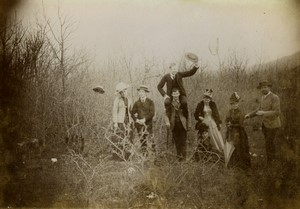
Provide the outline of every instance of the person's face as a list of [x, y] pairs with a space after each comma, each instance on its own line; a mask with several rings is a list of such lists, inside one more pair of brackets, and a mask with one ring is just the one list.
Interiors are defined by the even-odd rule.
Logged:
[[144, 98], [146, 96], [146, 92], [143, 90], [139, 90], [138, 92], [139, 98]]
[[231, 102], [230, 105], [232, 109], [237, 109], [239, 106], [239, 102]]
[[123, 97], [127, 97], [127, 89], [124, 89], [124, 90], [120, 92], [120, 95]]
[[206, 131], [205, 130], [202, 134], [202, 138], [204, 138], [204, 139], [208, 137], [209, 135], [210, 134]]
[[174, 99], [178, 99], [180, 95], [179, 91], [174, 91], [173, 93], [172, 91], [172, 96]]
[[205, 104], [206, 102], [206, 104], [210, 102], [212, 100], [208, 97], [204, 97], [203, 100]]
[[260, 90], [263, 95], [265, 95], [269, 93], [270, 89], [270, 87], [268, 86], [262, 86]]
[[177, 65], [172, 65], [170, 68], [170, 73], [174, 75], [178, 72], [178, 68]]

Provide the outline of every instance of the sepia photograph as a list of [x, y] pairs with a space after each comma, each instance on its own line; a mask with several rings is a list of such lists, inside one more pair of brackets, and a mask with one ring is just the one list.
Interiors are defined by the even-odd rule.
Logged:
[[300, 1], [296, 0], [86, 0], [0, 0], [0, 208], [45, 208], [66, 209], [70, 208], [121, 209], [300, 209]]

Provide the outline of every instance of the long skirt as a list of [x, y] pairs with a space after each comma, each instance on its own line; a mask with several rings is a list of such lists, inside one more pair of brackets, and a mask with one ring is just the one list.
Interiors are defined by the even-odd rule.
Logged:
[[223, 138], [220, 131], [219, 131], [215, 122], [212, 117], [209, 117], [204, 119], [204, 123], [209, 126], [209, 133], [211, 140], [211, 144], [213, 148], [214, 149], [219, 150], [217, 151], [223, 152], [224, 148], [224, 143]]

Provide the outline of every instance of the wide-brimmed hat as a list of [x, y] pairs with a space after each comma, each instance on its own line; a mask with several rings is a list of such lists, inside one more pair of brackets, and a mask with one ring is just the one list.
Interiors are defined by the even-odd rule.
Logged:
[[94, 91], [101, 94], [105, 93], [103, 86], [97, 86], [93, 88], [93, 92]]
[[123, 82], [121, 82], [117, 84], [116, 87], [116, 92], [119, 93], [122, 91], [123, 91], [129, 87], [129, 85]]
[[150, 91], [148, 87], [149, 86], [144, 85], [140, 85], [137, 89], [139, 91], [140, 90], [144, 90], [144, 91], [149, 93]]
[[260, 89], [265, 86], [272, 87], [272, 85], [268, 80], [264, 80], [258, 83], [260, 84], [257, 86], [257, 89]]
[[240, 101], [240, 96], [236, 93], [238, 92], [234, 92], [230, 97], [230, 103], [235, 103]]
[[203, 96], [206, 97], [210, 98], [211, 100], [212, 98], [212, 94], [213, 90], [211, 89], [206, 89]]
[[195, 63], [198, 62], [198, 56], [196, 54], [189, 52], [185, 54], [185, 57], [186, 59]]

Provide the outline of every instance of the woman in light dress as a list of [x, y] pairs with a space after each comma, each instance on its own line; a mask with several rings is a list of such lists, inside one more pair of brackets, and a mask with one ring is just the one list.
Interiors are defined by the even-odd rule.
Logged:
[[195, 119], [200, 123], [202, 122], [206, 124], [209, 128], [209, 133], [211, 140], [211, 144], [213, 148], [221, 152], [223, 152], [224, 148], [224, 143], [223, 138], [220, 131], [220, 127], [221, 121], [217, 107], [216, 103], [212, 100], [212, 89], [206, 89], [203, 96], [203, 100], [202, 101], [198, 103], [196, 110], [194, 114]]

